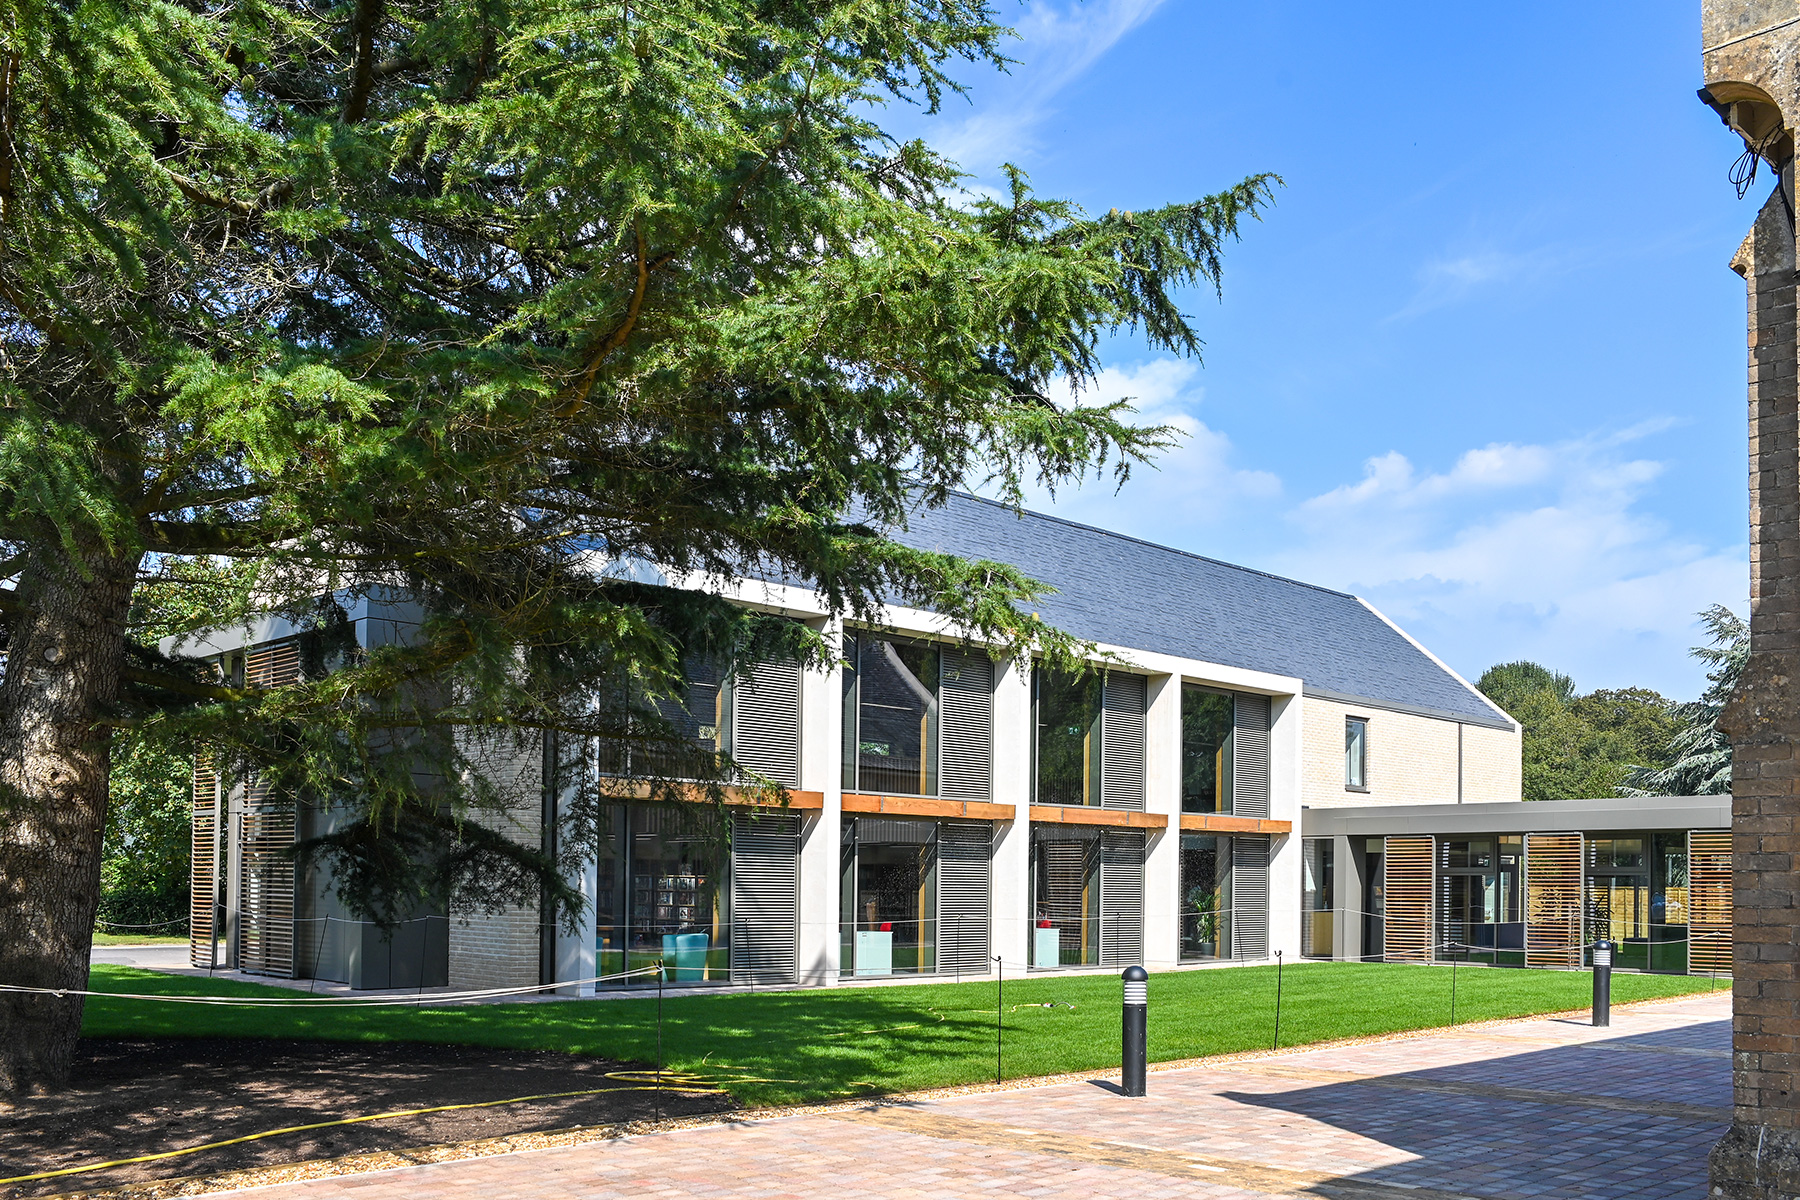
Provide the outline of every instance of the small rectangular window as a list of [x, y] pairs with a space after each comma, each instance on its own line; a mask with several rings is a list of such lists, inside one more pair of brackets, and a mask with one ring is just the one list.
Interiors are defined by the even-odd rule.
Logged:
[[1352, 790], [1367, 790], [1367, 762], [1368, 722], [1366, 718], [1352, 717], [1346, 719], [1345, 738], [1345, 787]]

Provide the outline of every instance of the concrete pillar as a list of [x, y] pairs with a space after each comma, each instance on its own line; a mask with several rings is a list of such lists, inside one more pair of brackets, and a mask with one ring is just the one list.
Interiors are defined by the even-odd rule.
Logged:
[[1151, 831], [1146, 848], [1144, 913], [1144, 964], [1152, 969], [1172, 966], [1179, 961], [1181, 764], [1181, 680], [1178, 675], [1151, 676], [1147, 681], [1146, 742], [1146, 812], [1166, 816], [1169, 825], [1162, 831]]
[[1362, 924], [1361, 913], [1364, 885], [1361, 849], [1364, 839], [1339, 835], [1332, 838], [1334, 858], [1334, 913], [1332, 957], [1340, 961], [1354, 961], [1362, 956]]
[[992, 863], [992, 953], [1001, 956], [1009, 972], [1023, 969], [1027, 963], [1032, 913], [1030, 887], [1030, 810], [1032, 778], [1031, 744], [1031, 658], [1010, 659], [996, 664], [993, 715], [993, 802], [1015, 806], [1015, 820], [996, 823]]
[[1271, 956], [1279, 949], [1287, 961], [1299, 960], [1302, 951], [1301, 926], [1302, 855], [1301, 816], [1303, 732], [1302, 726], [1304, 702], [1301, 696], [1272, 698], [1270, 740], [1270, 814], [1273, 819], [1287, 821], [1293, 825], [1291, 835], [1270, 837], [1269, 890], [1269, 945]]
[[[804, 672], [801, 690], [801, 790], [822, 793], [822, 808], [805, 812], [802, 822], [799, 874], [799, 983], [819, 985], [837, 982], [840, 965], [840, 859], [842, 796], [842, 665], [835, 660], [827, 669]], [[833, 620], [822, 628], [834, 646], [842, 644], [842, 626]]]

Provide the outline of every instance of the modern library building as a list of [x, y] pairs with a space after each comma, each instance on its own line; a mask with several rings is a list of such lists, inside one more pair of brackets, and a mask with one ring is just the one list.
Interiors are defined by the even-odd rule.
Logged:
[[[560, 987], [577, 994], [662, 979], [686, 985], [828, 985], [908, 977], [963, 978], [995, 972], [1154, 969], [1316, 957], [1575, 965], [1601, 910], [1654, 970], [1706, 965], [1686, 939], [1715, 913], [1716, 831], [1728, 828], [1728, 801], [1615, 800], [1521, 805], [1518, 724], [1361, 598], [960, 495], [916, 515], [900, 539], [918, 547], [1011, 563], [1057, 590], [1038, 603], [1044, 619], [1096, 646], [1094, 669], [1074, 676], [968, 644], [936, 613], [892, 605], [868, 626], [837, 623], [807, 587], [752, 578], [710, 584], [740, 603], [807, 622], [843, 647], [828, 669], [762, 662], [726, 678], [694, 670], [677, 721], [703, 749], [724, 752], [787, 790], [784, 806], [618, 803], [604, 813], [601, 846], [579, 879], [588, 906], [573, 932], [528, 909], [473, 916], [425, 910], [393, 936], [350, 919], [317, 869], [296, 868], [290, 847], [331, 821], [242, 783], [195, 776], [194, 961], [354, 986]], [[298, 671], [292, 630], [274, 618], [189, 648], [252, 680], [277, 683]], [[402, 597], [339, 596], [363, 645], [403, 639], [415, 615]], [[554, 837], [561, 795], [547, 786], [530, 804], [490, 817], [518, 839]], [[628, 776], [631, 767], [594, 748], [592, 770]]]

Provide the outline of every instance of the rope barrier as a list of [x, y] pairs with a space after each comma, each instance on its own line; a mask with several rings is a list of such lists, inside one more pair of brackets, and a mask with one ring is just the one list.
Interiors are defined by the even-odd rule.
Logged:
[[339, 997], [335, 996], [287, 997], [238, 997], [111, 992], [69, 988], [46, 988], [0, 983], [0, 992], [20, 994], [40, 994], [64, 998], [73, 996], [226, 1006], [248, 1006], [264, 1008], [295, 1007], [376, 1007], [419, 1006], [428, 1001], [435, 1004], [536, 993], [548, 990], [659, 973], [663, 968], [652, 966], [619, 973], [534, 985], [448, 993], [416, 994], [400, 997]]

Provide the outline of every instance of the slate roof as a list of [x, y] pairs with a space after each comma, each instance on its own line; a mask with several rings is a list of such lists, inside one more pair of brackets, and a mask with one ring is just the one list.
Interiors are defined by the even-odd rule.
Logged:
[[1033, 606], [1048, 622], [1087, 640], [1301, 678], [1307, 694], [1374, 701], [1388, 707], [1456, 717], [1498, 727], [1511, 727], [1494, 708], [1355, 597], [1039, 513], [1017, 514], [1010, 506], [959, 494], [941, 509], [916, 511], [907, 529], [890, 532], [902, 544], [1009, 563], [1059, 590]]

